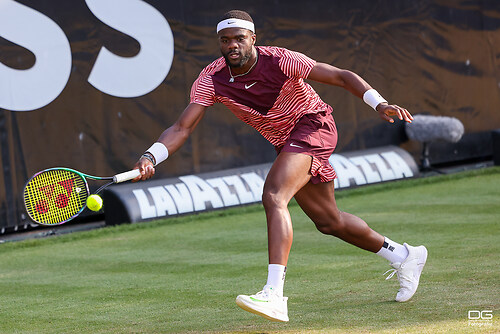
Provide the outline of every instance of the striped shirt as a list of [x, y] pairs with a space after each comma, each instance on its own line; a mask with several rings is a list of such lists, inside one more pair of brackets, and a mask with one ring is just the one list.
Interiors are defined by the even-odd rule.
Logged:
[[296, 124], [304, 114], [323, 112], [330, 114], [332, 110], [331, 106], [325, 104], [311, 86], [303, 82], [317, 62], [300, 53], [277, 47], [257, 46], [258, 60], [256, 65], [248, 74], [234, 78], [234, 82], [230, 82], [231, 76], [227, 65], [223, 57], [216, 60], [202, 70], [199, 76], [192, 86], [190, 102], [208, 107], [216, 103], [221, 103], [228, 107], [238, 118], [253, 127], [275, 146], [280, 146], [284, 144]]

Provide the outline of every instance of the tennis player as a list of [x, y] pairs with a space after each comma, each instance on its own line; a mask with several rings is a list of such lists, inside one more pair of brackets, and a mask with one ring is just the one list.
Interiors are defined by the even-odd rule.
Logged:
[[363, 100], [374, 109], [383, 120], [393, 123], [395, 118], [411, 123], [413, 118], [407, 110], [399, 106], [390, 104], [364, 80], [353, 72], [315, 61], [303, 54], [278, 47], [256, 46], [255, 26], [249, 14], [243, 11], [233, 10], [226, 13], [217, 25], [217, 34], [222, 56], [204, 68], [192, 86], [189, 104], [175, 123], [161, 134], [158, 140], [141, 157], [135, 166], [142, 174], [135, 181], [149, 179], [154, 173], [154, 167], [180, 148], [201, 120], [207, 108], [216, 103], [222, 103], [241, 120], [255, 128], [276, 148], [277, 156], [265, 181], [262, 200], [267, 219], [269, 264], [267, 282], [261, 291], [253, 295], [239, 295], [236, 299], [237, 306], [273, 321], [288, 321], [287, 298], [283, 296], [286, 267], [293, 237], [292, 222], [287, 206], [293, 196], [321, 233], [337, 237], [353, 245], [376, 254], [388, 260], [393, 268], [387, 278], [397, 275], [400, 285], [395, 299], [399, 302], [408, 301], [417, 290], [421, 273], [427, 258], [427, 249], [423, 246], [414, 247], [405, 243], [400, 244], [372, 230], [361, 218], [339, 210], [334, 195], [335, 172], [328, 160], [337, 145], [337, 130], [332, 114], [333, 108], [325, 103], [304, 79], [311, 80], [330, 85], [342, 87]]

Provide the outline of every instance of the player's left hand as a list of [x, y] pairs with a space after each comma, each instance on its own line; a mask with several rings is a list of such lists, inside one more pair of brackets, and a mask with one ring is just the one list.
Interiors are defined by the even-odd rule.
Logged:
[[384, 103], [382, 103], [377, 106], [377, 111], [379, 114], [380, 118], [391, 123], [394, 123], [394, 119], [392, 117], [396, 116], [397, 117], [401, 120], [403, 120], [409, 123], [413, 120], [413, 118], [411, 114], [405, 109], [397, 105], [391, 105]]

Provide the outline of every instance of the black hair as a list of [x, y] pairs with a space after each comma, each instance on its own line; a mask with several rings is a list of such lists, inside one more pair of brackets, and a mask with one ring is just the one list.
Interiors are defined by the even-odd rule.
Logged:
[[241, 10], [231, 10], [225, 13], [220, 21], [228, 19], [240, 19], [252, 22], [253, 24], [253, 20], [251, 16], [246, 12]]

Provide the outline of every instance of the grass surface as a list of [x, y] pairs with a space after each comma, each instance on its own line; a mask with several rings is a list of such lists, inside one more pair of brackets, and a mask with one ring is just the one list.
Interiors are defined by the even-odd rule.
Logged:
[[[425, 244], [430, 253], [418, 293], [407, 303], [393, 302], [398, 286], [397, 279], [386, 281], [382, 275], [389, 267], [384, 259], [318, 232], [296, 204], [290, 205], [294, 228], [294, 243], [289, 261], [285, 293], [289, 298], [290, 323], [274, 323], [240, 310], [234, 303], [235, 295], [256, 293], [264, 284], [267, 276], [267, 249], [265, 217], [260, 205], [148, 223], [126, 225], [38, 240], [0, 244], [0, 333], [133, 333], [207, 332], [282, 333], [492, 333], [500, 331], [498, 324], [500, 293], [499, 281], [500, 227], [500, 168], [489, 169], [450, 176], [407, 181], [338, 192], [338, 204], [341, 209], [364, 218], [372, 228], [396, 241], [417, 245]], [[467, 320], [468, 310], [493, 310], [493, 320], [472, 327]]]

